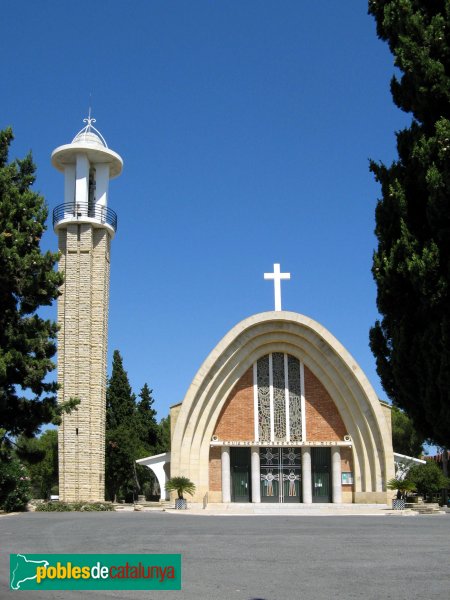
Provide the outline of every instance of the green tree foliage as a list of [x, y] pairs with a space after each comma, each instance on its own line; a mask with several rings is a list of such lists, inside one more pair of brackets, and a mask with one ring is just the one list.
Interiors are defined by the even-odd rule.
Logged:
[[406, 478], [405, 479], [393, 478], [388, 481], [386, 485], [387, 489], [392, 490], [396, 490], [399, 492], [399, 496], [404, 498], [411, 492], [415, 491], [416, 487], [414, 483], [410, 480]]
[[139, 485], [136, 474], [136, 459], [141, 457], [139, 439], [134, 434], [129, 422], [114, 428], [116, 429], [106, 431], [106, 484], [107, 498], [114, 501], [121, 499], [131, 501], [139, 490]]
[[29, 475], [25, 467], [21, 463], [16, 456], [11, 453], [9, 446], [0, 443], [0, 509], [7, 511], [5, 512], [24, 511], [31, 496]]
[[30, 189], [35, 180], [35, 168], [31, 156], [8, 163], [9, 147], [13, 139], [12, 129], [0, 131], [0, 427], [4, 430], [3, 439], [7, 440], [23, 433], [30, 436], [36, 433], [41, 425], [54, 420], [58, 412], [56, 401], [57, 383], [46, 378], [55, 367], [51, 357], [55, 356], [57, 324], [39, 317], [36, 311], [42, 306], [48, 306], [58, 297], [63, 275], [53, 270], [59, 255], [50, 252], [42, 253], [40, 247], [48, 212], [43, 197]]
[[378, 246], [374, 256], [373, 273], [377, 286], [377, 305], [382, 318], [370, 331], [370, 343], [377, 362], [377, 369], [384, 388], [394, 404], [407, 412], [420, 435], [448, 447], [450, 436], [450, 192], [450, 5], [443, 0], [370, 0], [369, 11], [376, 19], [378, 37], [388, 42], [401, 76], [392, 78], [391, 89], [395, 105], [413, 115], [411, 126], [397, 133], [398, 159], [389, 166], [371, 161], [370, 167], [381, 187], [382, 195], [376, 210], [376, 231]]
[[135, 412], [135, 396], [132, 391], [127, 374], [123, 366], [123, 361], [119, 351], [115, 349], [113, 356], [112, 374], [108, 386], [106, 396], [106, 425], [109, 430], [132, 422]]
[[153, 407], [154, 401], [151, 390], [147, 384], [143, 386], [137, 402], [128, 379], [120, 352], [116, 350], [113, 355], [113, 361], [112, 372], [107, 391], [106, 440], [106, 487], [108, 498], [112, 500], [123, 499], [130, 501], [143, 491], [149, 492], [153, 487], [154, 475], [148, 468], [136, 464], [137, 459], [157, 453], [159, 444], [160, 432], [156, 419], [156, 412]]
[[19, 438], [17, 445], [19, 449], [15, 452], [22, 456], [30, 475], [33, 497], [38, 498], [49, 498], [54, 488], [58, 486], [58, 434], [55, 429], [45, 431], [39, 438], [26, 439], [28, 438]]
[[120, 352], [116, 350], [113, 355], [112, 373], [108, 383], [106, 425], [106, 485], [107, 495], [110, 500], [123, 499], [130, 502], [137, 494], [145, 491], [147, 495], [152, 495], [155, 479], [151, 470], [146, 467], [136, 464], [136, 460], [168, 450], [170, 446], [170, 419], [163, 419], [158, 426], [152, 392], [146, 382], [142, 388], [137, 402], [128, 379]]
[[412, 466], [407, 475], [407, 479], [413, 483], [419, 495], [426, 497], [441, 492], [442, 489], [450, 487], [450, 480], [444, 476], [443, 472], [435, 462], [431, 461], [428, 461], [424, 464]]
[[108, 384], [106, 396], [106, 489], [108, 498], [112, 500], [133, 496], [134, 491], [137, 487], [135, 475], [135, 460], [139, 458], [140, 446], [140, 440], [136, 430], [137, 426], [135, 396], [132, 391], [127, 374], [123, 366], [123, 361], [119, 351], [115, 349], [113, 356], [112, 374]]
[[159, 453], [170, 452], [171, 430], [170, 413], [166, 418], [162, 418], [158, 426], [158, 437], [157, 452]]
[[149, 389], [147, 383], [145, 383], [139, 395], [140, 400], [137, 405], [137, 418], [139, 430], [139, 436], [145, 448], [147, 448], [150, 453], [156, 449], [158, 442], [158, 425], [156, 419], [156, 412], [153, 408], [154, 400], [152, 396], [152, 390]]
[[[154, 400], [152, 396], [152, 391], [146, 382], [140, 392], [136, 411], [137, 431], [140, 441], [139, 458], [159, 453], [159, 448], [160, 430], [156, 418], [156, 410], [153, 408]], [[140, 493], [144, 495], [149, 499], [155, 496], [155, 491], [156, 479], [153, 472], [147, 467], [140, 465], [136, 465], [136, 475], [139, 483]]]
[[392, 433], [393, 447], [394, 451], [408, 456], [419, 457], [423, 454], [423, 448], [424, 440], [416, 431], [411, 420], [405, 412], [394, 406], [393, 405], [391, 414], [392, 418]]

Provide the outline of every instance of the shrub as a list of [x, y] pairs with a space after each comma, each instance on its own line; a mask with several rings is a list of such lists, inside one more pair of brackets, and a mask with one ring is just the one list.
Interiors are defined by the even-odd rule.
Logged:
[[27, 471], [23, 465], [14, 457], [3, 454], [0, 458], [0, 508], [7, 512], [22, 511], [26, 510], [26, 506], [31, 497], [30, 479]]
[[407, 497], [409, 492], [415, 491], [416, 487], [414, 483], [407, 478], [401, 479], [397, 478], [393, 478], [387, 482], [387, 489], [392, 490], [396, 490], [400, 493], [398, 497], [405, 498]]
[[443, 489], [450, 487], [450, 483], [449, 479], [445, 477], [438, 465], [432, 461], [427, 461], [426, 464], [417, 465], [412, 467], [407, 474], [407, 478], [414, 483], [419, 494], [425, 497], [438, 493]]
[[110, 503], [87, 503], [81, 504], [80, 508], [74, 508], [74, 510], [78, 510], [84, 512], [91, 512], [95, 511], [99, 512], [108, 511], [115, 511], [114, 506]]
[[36, 512], [68, 512], [74, 510], [70, 504], [63, 502], [43, 502], [36, 506]]
[[87, 503], [80, 502], [68, 503], [60, 501], [55, 502], [45, 502], [36, 506], [36, 511], [41, 512], [90, 512], [95, 511], [99, 512], [108, 511], [114, 511], [114, 508], [112, 504], [107, 502]]

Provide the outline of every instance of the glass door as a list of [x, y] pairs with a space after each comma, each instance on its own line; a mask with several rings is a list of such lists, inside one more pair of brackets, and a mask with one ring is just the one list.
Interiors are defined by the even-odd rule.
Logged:
[[231, 480], [232, 502], [250, 502], [250, 463], [251, 457], [250, 452], [250, 448], [230, 448], [231, 474]]

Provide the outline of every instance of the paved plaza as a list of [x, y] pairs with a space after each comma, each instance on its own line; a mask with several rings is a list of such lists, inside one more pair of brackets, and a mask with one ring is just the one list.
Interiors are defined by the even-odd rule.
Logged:
[[[179, 592], [84, 592], [83, 597], [99, 599], [124, 599], [249, 600], [338, 600], [359, 599], [370, 600], [443, 599], [449, 597], [450, 581], [448, 558], [450, 547], [450, 515], [426, 516], [284, 516], [226, 516], [181, 514], [157, 512], [131, 512], [127, 513], [30, 513], [0, 517], [0, 599], [11, 598], [15, 592], [9, 591], [9, 553], [183, 553], [183, 590]], [[53, 600], [80, 598], [80, 592], [23, 592], [23, 596]]]

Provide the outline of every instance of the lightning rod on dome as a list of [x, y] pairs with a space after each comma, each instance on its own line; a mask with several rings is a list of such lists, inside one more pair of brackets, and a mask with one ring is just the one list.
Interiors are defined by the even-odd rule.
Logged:
[[91, 116], [91, 108], [89, 106], [88, 117], [83, 119], [83, 123], [86, 123], [86, 126], [81, 129], [76, 135], [72, 141], [73, 144], [77, 141], [80, 141], [80, 139], [84, 138], [84, 141], [89, 141], [87, 135], [92, 132], [98, 136], [101, 140], [101, 141], [107, 149], [108, 147], [105, 139], [98, 129], [93, 126], [96, 121], [96, 119]]

